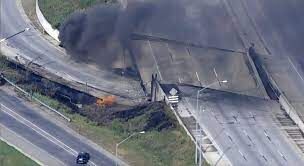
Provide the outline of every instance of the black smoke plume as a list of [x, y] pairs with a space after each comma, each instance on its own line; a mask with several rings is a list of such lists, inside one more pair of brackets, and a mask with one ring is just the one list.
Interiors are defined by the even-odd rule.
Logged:
[[93, 61], [103, 67], [109, 67], [127, 51], [130, 49], [129, 43], [131, 34], [142, 21], [148, 16], [149, 16], [152, 8], [151, 4], [145, 3], [137, 3], [139, 2], [130, 4], [126, 8], [122, 8], [119, 4], [102, 4], [83, 11], [77, 11], [72, 14], [64, 21], [60, 27], [60, 32], [59, 37], [61, 44], [71, 56], [73, 58], [80, 61]]

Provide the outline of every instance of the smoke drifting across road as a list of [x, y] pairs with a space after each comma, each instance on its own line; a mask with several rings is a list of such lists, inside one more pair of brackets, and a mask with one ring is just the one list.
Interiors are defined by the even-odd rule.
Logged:
[[86, 10], [84, 11], [76, 11], [67, 18], [61, 26], [59, 37], [61, 44], [72, 57], [80, 61], [93, 61], [104, 67], [111, 67], [114, 62], [126, 52], [130, 49], [129, 46], [130, 35], [133, 31], [140, 23], [144, 19], [149, 16], [153, 6], [148, 3], [141, 3], [137, 2], [128, 5], [128, 7], [124, 9], [118, 4], [102, 4]]

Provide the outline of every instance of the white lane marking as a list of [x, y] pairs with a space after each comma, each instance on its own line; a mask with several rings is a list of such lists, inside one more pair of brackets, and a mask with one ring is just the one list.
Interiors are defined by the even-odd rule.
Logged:
[[244, 133], [247, 137], [252, 144], [253, 142], [251, 138], [245, 130], [243, 130]]
[[[26, 139], [15, 132], [8, 128], [2, 124], [0, 122], [0, 127], [5, 128], [5, 130], [7, 130], [12, 133], [16, 135], [16, 137], [17, 137], [25, 141], [32, 146], [40, 149], [43, 151], [45, 151], [48, 155], [49, 153], [44, 150], [40, 148], [36, 145], [35, 145], [31, 142]], [[61, 165], [66, 165], [63, 162], [52, 155], [50, 155], [53, 159], [58, 161], [59, 162], [63, 164]], [[24, 151], [20, 149], [21, 150], [17, 150], [23, 153], [27, 156], [32, 159], [34, 157], [30, 156], [28, 156], [30, 155], [24, 152]], [[39, 159], [33, 159], [36, 162], [41, 165], [43, 165], [40, 161]], [[1, 141], [1, 137], [0, 139]]]
[[175, 58], [175, 56], [173, 52], [169, 46], [169, 45], [170, 44], [166, 43], [167, 48], [171, 58], [172, 62], [176, 61], [175, 60], [174, 56]]
[[[258, 147], [256, 147], [257, 150], [259, 154], [265, 161], [265, 162], [269, 162], [268, 161], [265, 155], [260, 151]], [[243, 129], [244, 134], [245, 134], [252, 144], [254, 144], [253, 141], [246, 131], [247, 130]]]
[[268, 160], [267, 160], [266, 156], [261, 153], [260, 154], [265, 161], [268, 162]]
[[[18, 121], [22, 123], [36, 132], [40, 135], [44, 137], [51, 142], [65, 150], [69, 153], [75, 156], [77, 156], [77, 151], [68, 146], [56, 138], [45, 131], [34, 124], [17, 113], [13, 111], [7, 107], [3, 104], [0, 103], [2, 107], [3, 107], [8, 111], [4, 111], [2, 108], [1, 110], [9, 115]], [[19, 119], [17, 119], [14, 115], [10, 114], [12, 113], [14, 114], [23, 120], [23, 121], [22, 121]], [[91, 164], [95, 166], [97, 165], [94, 162], [90, 161]], [[28, 123], [35, 127], [35, 128], [32, 127], [25, 123], [26, 121]], [[47, 135], [53, 139], [55, 140], [52, 140], [46, 136]], [[55, 142], [56, 141], [63, 145], [62, 146]], [[9, 110], [11, 113], [8, 112]], [[37, 131], [40, 130], [41, 132]], [[45, 134], [45, 135], [43, 134], [44, 132]]]
[[234, 143], [234, 142], [231, 136], [226, 133], [225, 133], [232, 143]]
[[247, 159], [243, 153], [239, 150], [238, 151], [244, 159], [245, 160], [247, 161]]
[[215, 66], [213, 69], [217, 82], [218, 81], [220, 88], [222, 86], [221, 83], [220, 78], [219, 80], [218, 75], [216, 71], [216, 70]]
[[214, 73], [216, 77], [217, 79], [218, 77], [218, 75], [215, 68], [213, 68]]
[[[50, 141], [57, 145], [58, 145], [57, 143], [50, 139], [45, 136], [46, 135], [50, 136], [52, 138], [60, 143], [64, 145], [69, 149], [71, 150], [73, 155], [75, 154], [73, 153], [77, 154], [77, 151], [74, 150], [68, 146], [63, 143], [59, 140], [54, 137], [48, 133], [31, 122], [24, 118], [20, 115], [17, 113], [13, 111], [7, 107], [5, 105], [1, 104], [7, 111], [6, 111], [2, 109], [2, 111], [9, 115], [18, 121], [24, 124], [28, 127], [32, 129], [39, 134], [43, 136]], [[22, 121], [13, 115], [11, 114], [14, 114], [23, 120], [23, 121]], [[34, 126], [36, 128], [31, 127], [30, 125]], [[25, 121], [26, 122], [30, 124], [31, 125], [26, 124]], [[45, 135], [41, 133], [42, 132], [46, 134]], [[39, 129], [41, 132], [38, 131]], [[23, 122], [24, 120], [25, 122]], [[69, 150], [68, 152], [70, 152]]]
[[264, 129], [264, 134], [267, 138], [268, 136], [268, 135], [266, 131]]
[[265, 129], [264, 131], [264, 134], [268, 139], [271, 143], [271, 139], [267, 133]]
[[303, 82], [304, 82], [304, 79], [300, 74], [296, 68], [294, 64], [291, 60], [289, 56], [288, 59], [293, 68], [296, 72]]
[[151, 53], [155, 62], [157, 70], [159, 74], [161, 80], [163, 80], [162, 77], [161, 72], [160, 72], [158, 64], [155, 56], [151, 45], [149, 40], [148, 39], [149, 48], [150, 46]]
[[199, 76], [197, 72], [195, 72], [196, 74], [196, 76], [199, 82], [201, 82]]
[[277, 151], [284, 160], [287, 161], [286, 157], [278, 150]]

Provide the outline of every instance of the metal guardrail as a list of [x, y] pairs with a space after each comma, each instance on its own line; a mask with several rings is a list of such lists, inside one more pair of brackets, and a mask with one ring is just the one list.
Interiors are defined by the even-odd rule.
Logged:
[[0, 76], [0, 78], [4, 79], [7, 83], [8, 83], [21, 92], [25, 94], [28, 98], [37, 102], [41, 105], [45, 107], [58, 115], [61, 116], [61, 117], [69, 122], [71, 122], [71, 119], [66, 116], [60, 112], [49, 106], [37, 98], [33, 96], [29, 93], [22, 89], [22, 88], [15, 84], [11, 81], [6, 78], [2, 73]]

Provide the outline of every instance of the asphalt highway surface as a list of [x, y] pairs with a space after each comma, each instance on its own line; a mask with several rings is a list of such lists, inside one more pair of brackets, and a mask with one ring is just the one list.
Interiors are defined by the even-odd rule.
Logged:
[[140, 25], [136, 31], [137, 39], [132, 42], [133, 50], [136, 55], [135, 59], [144, 82], [148, 84], [151, 80], [151, 74], [157, 73], [162, 83], [182, 83], [200, 86], [208, 85], [217, 79], [224, 80], [229, 80], [229, 82], [221, 87], [222, 90], [265, 98], [265, 93], [263, 87], [257, 78], [246, 55], [246, 49], [231, 18], [222, 1], [218, 0], [195, 0], [191, 1], [183, 0], [168, 0], [164, 1], [152, 1], [153, 6], [151, 14]]
[[[32, 109], [30, 105], [26, 105], [22, 100], [7, 93], [7, 92], [0, 89], [0, 101], [1, 105], [0, 114], [0, 124], [3, 125], [38, 147], [44, 150], [57, 159], [61, 161], [66, 165], [75, 165], [76, 161], [76, 157], [78, 153], [83, 151], [91, 154], [91, 160], [90, 165], [115, 165], [115, 157], [109, 153], [105, 151], [97, 150], [76, 136], [66, 131], [59, 126], [55, 124], [51, 121], [42, 116], [36, 112], [37, 110]], [[43, 163], [47, 165], [49, 163]]]
[[[304, 115], [303, 107], [304, 101], [304, 61], [303, 55], [304, 49], [303, 45], [304, 39], [299, 35], [304, 33], [304, 9], [303, 11], [304, 2], [300, 0], [291, 0], [293, 1], [280, 0], [194, 0], [190, 2], [186, 0], [168, 0], [164, 1], [153, 1], [155, 5], [154, 10], [137, 31], [141, 33], [152, 36], [191, 43], [196, 43], [205, 46], [210, 46], [225, 49], [246, 51], [252, 43], [256, 50], [262, 60], [263, 65], [278, 87], [285, 95], [302, 116]], [[151, 44], [155, 56], [166, 56], [168, 51], [160, 52], [164, 48], [154, 46], [153, 41]], [[159, 62], [160, 73], [165, 72], [160, 68], [164, 60], [156, 57]], [[192, 80], [195, 76], [192, 71], [188, 80], [191, 80], [193, 84], [198, 84]], [[225, 64], [226, 60], [220, 56], [217, 62]], [[234, 80], [237, 87], [238, 78], [231, 78], [230, 82]], [[204, 65], [200, 64], [202, 69], [211, 61], [209, 60]], [[200, 52], [200, 56], [208, 56], [204, 52]], [[201, 83], [206, 80], [201, 76]], [[184, 64], [181, 68], [187, 70]], [[148, 49], [144, 48], [147, 55]], [[201, 71], [197, 70], [199, 76]], [[190, 47], [190, 52], [193, 52]], [[163, 80], [173, 77], [168, 77]], [[222, 74], [222, 77], [226, 76]], [[243, 84], [249, 84], [248, 82]]]
[[[303, 33], [304, 27], [303, 10], [304, 2], [300, 0], [287, 1], [283, 0], [197, 0], [190, 1], [179, 0], [175, 3], [169, 1], [156, 1], [156, 10], [138, 31], [147, 35], [174, 40], [197, 43], [202, 45], [235, 50], [247, 50], [252, 43], [265, 68], [275, 85], [286, 97], [299, 114], [303, 117], [304, 92], [303, 47], [303, 38], [299, 35]], [[233, 140], [231, 144], [236, 145], [227, 154], [228, 159], [235, 165], [288, 165], [303, 165], [302, 160], [303, 156], [296, 154], [294, 149], [284, 145], [288, 142], [280, 132], [271, 118], [271, 111], [266, 107], [267, 103], [246, 101], [229, 96], [223, 98], [213, 97], [218, 99], [218, 104], [210, 104], [209, 109], [214, 110], [222, 124], [217, 124], [212, 112], [204, 112], [206, 116], [198, 117], [210, 130], [214, 138], [224, 128], [228, 133], [229, 137], [223, 138], [219, 137], [215, 142], [221, 144], [220, 148], [223, 152], [229, 144], [229, 138]], [[171, 79], [181, 73], [175, 74], [178, 69], [172, 68], [168, 62], [175, 58], [172, 49], [161, 52], [161, 48], [157, 42], [146, 41], [147, 45], [138, 49], [147, 52], [153, 49], [150, 54], [158, 58], [149, 58], [156, 64], [144, 62], [142, 66], [150, 69], [143, 68], [143, 72], [152, 71], [158, 73], [164, 80]], [[245, 85], [249, 83], [236, 79], [238, 77], [226, 77], [229, 70], [224, 64], [236, 66], [230, 62], [226, 63], [224, 58], [220, 57], [216, 61], [219, 65], [214, 65], [216, 69], [223, 67], [225, 74], [220, 74], [220, 79], [224, 79], [240, 85]], [[211, 69], [204, 68], [213, 62], [208, 59], [197, 67], [192, 63], [191, 69], [196, 70], [199, 76], [197, 80], [202, 82], [206, 81], [197, 68], [212, 73]], [[250, 118], [235, 119], [240, 113], [242, 117], [250, 117], [251, 113], [259, 115], [255, 125], [250, 125]], [[195, 112], [195, 99], [188, 103], [185, 107]], [[188, 71], [184, 64], [178, 63], [181, 71]], [[202, 51], [196, 56], [207, 57]], [[194, 78], [195, 71], [188, 75]], [[237, 123], [240, 125], [229, 125], [229, 123]], [[238, 76], [243, 75], [234, 70]], [[215, 89], [226, 89], [219, 86]], [[230, 104], [224, 102], [231, 99]], [[248, 140], [247, 135], [254, 141]], [[210, 57], [217, 57], [213, 53]], [[245, 95], [253, 96], [249, 92]], [[268, 136], [273, 142], [269, 142]], [[207, 97], [206, 102], [211, 99]], [[190, 53], [193, 52], [190, 46]], [[275, 109], [279, 109], [276, 105]]]
[[[304, 62], [303, 57], [304, 47], [302, 47], [304, 40], [301, 36], [304, 32], [304, 1], [298, 0], [204, 0], [180, 0], [176, 1], [169, 0], [156, 2], [155, 9], [157, 10], [137, 31], [141, 33], [168, 39], [197, 43], [202, 45], [240, 51], [245, 51], [253, 42], [257, 51], [260, 55], [266, 68], [276, 83], [297, 110], [303, 110], [304, 96]], [[227, 153], [227, 157], [236, 165], [303, 165], [303, 160], [298, 153], [275, 124], [272, 115], [274, 110], [280, 109], [277, 104], [272, 104], [261, 99], [242, 97], [224, 94], [219, 94], [205, 98], [200, 105], [204, 106], [206, 111], [198, 117], [200, 123], [206, 127], [214, 138], [219, 135], [215, 141], [223, 151], [228, 147], [232, 147]], [[31, 29], [0, 44], [2, 49], [10, 49], [20, 56], [25, 56], [36, 59], [36, 63], [49, 64], [44, 67], [55, 73], [65, 74], [67, 79], [90, 84], [102, 89], [128, 97], [135, 98], [142, 95], [138, 82], [123, 78], [108, 72], [89, 67], [84, 64], [78, 64], [70, 60], [62, 50], [55, 47], [44, 39], [41, 35], [30, 23], [20, 8], [19, 0], [1, 0], [0, 21], [1, 39], [27, 28]], [[160, 77], [167, 76], [163, 79], [179, 81], [180, 78], [172, 78], [175, 71], [185, 69], [179, 64], [174, 64], [172, 69], [166, 69], [167, 62], [174, 58], [178, 58], [180, 52], [171, 45], [162, 44], [155, 42], [145, 41], [145, 50], [155, 50], [156, 56], [150, 56], [149, 62], [145, 61], [141, 65], [143, 70], [152, 70], [160, 73]], [[241, 71], [245, 73], [245, 79], [228, 80], [231, 82], [244, 83], [243, 80], [248, 80], [250, 87], [244, 87], [243, 89], [255, 88], [259, 86], [248, 76], [252, 73], [248, 68], [230, 71]], [[190, 75], [180, 77], [187, 79], [192, 83], [198, 84], [204, 81], [194, 71]], [[5, 123], [15, 123], [21, 128], [21, 122], [15, 119], [7, 113], [0, 113], [7, 118], [0, 119]], [[195, 113], [195, 99], [190, 99], [184, 104]], [[183, 57], [180, 62], [191, 68], [188, 58]], [[236, 60], [232, 67], [243, 65], [243, 61]], [[227, 58], [226, 54], [221, 53], [216, 62], [223, 62], [222, 55]], [[73, 149], [77, 149], [77, 143], [64, 142], [71, 145]], [[18, 106], [6, 101], [9, 106], [18, 110]], [[51, 144], [50, 150], [55, 150], [61, 147]], [[18, 127], [7, 125], [11, 128], [23, 133]], [[227, 79], [224, 74], [220, 74], [220, 79]], [[67, 153], [67, 162], [73, 157]], [[47, 143], [36, 142], [42, 147]], [[34, 130], [26, 129], [32, 132], [31, 136], [35, 136]], [[221, 70], [225, 73], [226, 69], [223, 65]], [[54, 131], [46, 126], [42, 125], [47, 130]], [[17, 112], [26, 116], [25, 111]], [[213, 73], [209, 69], [207, 77]], [[189, 54], [185, 48], [183, 54]], [[196, 72], [200, 72], [201, 68], [197, 68]], [[180, 75], [187, 74], [183, 70]], [[224, 64], [231, 64], [228, 60]], [[199, 52], [197, 56], [204, 55]], [[203, 63], [209, 61], [202, 59]], [[35, 118], [35, 123], [40, 123]], [[166, 52], [167, 56], [161, 56]], [[163, 62], [162, 66], [157, 64]], [[42, 137], [36, 134], [37, 138]]]
[[242, 95], [213, 90], [208, 90], [208, 89], [201, 93], [199, 100], [199, 110], [196, 110], [196, 96], [197, 88], [185, 87], [179, 87], [183, 94], [183, 99], [182, 104], [191, 111], [193, 115], [198, 117], [199, 122], [203, 129], [209, 135], [212, 137], [211, 141], [215, 142], [228, 159], [233, 165], [250, 165], [254, 166], [259, 165], [291, 165], [300, 166], [304, 164], [303, 156], [301, 151], [287, 136], [282, 129], [279, 128], [275, 115], [280, 114], [280, 107], [278, 103], [274, 101], [261, 99], [259, 98]]
[[304, 115], [303, 107], [304, 101], [304, 65], [303, 56], [304, 48], [302, 44], [304, 40], [299, 34], [304, 34], [304, 21], [303, 16], [304, 12], [303, 8], [304, 2], [300, 0], [285, 1], [283, 0], [269, 0], [265, 1], [261, 0], [224, 0], [223, 3], [225, 4], [226, 8], [235, 24], [236, 28], [246, 47], [250, 47], [250, 43], [254, 43], [256, 51], [259, 53], [265, 68], [276, 84], [278, 88], [284, 94], [300, 116]]

